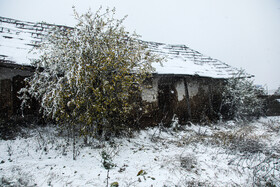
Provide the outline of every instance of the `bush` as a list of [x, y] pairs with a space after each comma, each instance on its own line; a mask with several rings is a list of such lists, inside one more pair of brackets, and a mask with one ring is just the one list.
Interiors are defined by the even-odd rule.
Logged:
[[115, 10], [106, 9], [104, 14], [100, 8], [95, 15], [89, 12], [81, 16], [74, 12], [78, 23], [74, 28], [62, 27], [57, 27], [54, 32], [49, 35], [36, 51], [40, 54], [40, 58], [33, 63], [38, 68], [33, 76], [27, 79], [28, 86], [20, 91], [22, 94], [23, 104], [27, 103], [29, 96], [33, 97], [40, 101], [40, 107], [44, 117], [53, 119], [58, 123], [63, 125], [84, 136], [91, 135], [101, 135], [105, 133], [112, 133], [123, 130], [124, 125], [128, 123], [129, 116], [132, 110], [138, 107], [135, 98], [139, 95], [143, 81], [149, 76], [152, 70], [151, 62], [161, 61], [155, 56], [148, 51], [146, 46], [140, 41], [138, 35], [127, 32], [122, 25], [124, 18], [119, 20], [114, 18]]
[[223, 100], [221, 109], [222, 117], [227, 119], [244, 120], [250, 120], [255, 117], [259, 117], [264, 114], [264, 105], [263, 107], [264, 101], [259, 96], [263, 94], [263, 90], [255, 86], [253, 82], [243, 70], [240, 70], [236, 76], [232, 78], [227, 80], [226, 84], [223, 91]]

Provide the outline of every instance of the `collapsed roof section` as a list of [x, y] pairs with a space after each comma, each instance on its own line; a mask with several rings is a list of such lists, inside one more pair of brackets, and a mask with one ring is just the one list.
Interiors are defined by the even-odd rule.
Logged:
[[[160, 43], [142, 41], [148, 45], [149, 49], [154, 53], [164, 57], [165, 59], [162, 64], [156, 63], [152, 64], [155, 69], [155, 74], [180, 75], [189, 75], [216, 78], [229, 78], [233, 76], [237, 73], [237, 69], [228, 65], [225, 63], [202, 54], [184, 45], [172, 45]], [[2, 17], [0, 17], [0, 62], [5, 62], [26, 65], [30, 65], [30, 59], [35, 59], [36, 55], [30, 53], [30, 50], [41, 42], [44, 36], [48, 34], [54, 27], [61, 27], [71, 29], [71, 27], [44, 23], [38, 23], [28, 22]]]
[[230, 66], [225, 63], [218, 60], [204, 55], [199, 52], [192, 49], [184, 45], [174, 45], [152, 42], [146, 42], [150, 50], [155, 53], [165, 57], [165, 61], [161, 64], [157, 63], [154, 63], [153, 66], [158, 74], [166, 74], [187, 75], [191, 75], [204, 77], [221, 78], [229, 78], [234, 76], [238, 71], [235, 67]]

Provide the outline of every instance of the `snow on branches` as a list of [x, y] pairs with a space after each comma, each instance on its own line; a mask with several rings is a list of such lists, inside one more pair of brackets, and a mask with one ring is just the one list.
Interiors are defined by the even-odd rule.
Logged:
[[264, 91], [255, 86], [253, 81], [248, 78], [246, 73], [241, 69], [236, 76], [232, 78], [227, 80], [226, 84], [223, 91], [223, 97], [222, 108], [221, 110], [225, 118], [231, 118], [239, 120], [244, 120], [249, 119], [253, 117], [259, 116], [263, 114], [263, 100], [259, 97]]
[[54, 32], [49, 34], [37, 50], [41, 57], [33, 63], [37, 68], [34, 75], [27, 79], [28, 87], [21, 92], [28, 92], [29, 95], [40, 101], [42, 111], [44, 116], [53, 119], [62, 124], [69, 124], [79, 126], [80, 133], [85, 134], [94, 134], [100, 130], [116, 130], [117, 127], [126, 123], [131, 111], [136, 105], [133, 101], [132, 97], [139, 94], [142, 82], [149, 76], [153, 69], [151, 65], [152, 62], [159, 62], [160, 58], [150, 53], [145, 45], [139, 39], [139, 35], [127, 32], [122, 24], [125, 18], [121, 19], [115, 19], [115, 9], [107, 9], [104, 11], [100, 8], [94, 15], [89, 11], [81, 16], [74, 10], [75, 16], [78, 22], [74, 28], [69, 28], [57, 27]]

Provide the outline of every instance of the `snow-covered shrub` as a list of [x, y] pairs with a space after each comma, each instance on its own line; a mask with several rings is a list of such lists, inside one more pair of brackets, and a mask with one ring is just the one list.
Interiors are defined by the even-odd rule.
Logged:
[[246, 130], [243, 128], [237, 131], [233, 131], [223, 132], [224, 131], [217, 132], [213, 134], [211, 142], [215, 144], [219, 145], [227, 149], [229, 153], [235, 154], [238, 152], [244, 155], [251, 155], [257, 153], [262, 153], [266, 150], [264, 150], [265, 145], [258, 141], [259, 140], [248, 136], [249, 133], [252, 128]]
[[279, 121], [274, 119], [272, 119], [262, 122], [262, 125], [268, 129], [268, 131], [273, 132], [274, 132], [280, 135], [280, 125]]
[[11, 176], [5, 175], [3, 175], [0, 179], [0, 186], [6, 187], [13, 186], [20, 186], [18, 187], [25, 186], [37, 186], [35, 183], [34, 185], [33, 176], [28, 173], [22, 171], [22, 169], [18, 167], [14, 166], [12, 170], [12, 172]]
[[74, 11], [78, 24], [73, 28], [61, 27], [57, 27], [55, 31], [49, 35], [36, 51], [40, 54], [40, 58], [33, 63], [38, 68], [32, 77], [27, 79], [28, 84], [27, 87], [21, 90], [24, 105], [29, 96], [36, 98], [40, 103], [40, 107], [44, 117], [50, 118], [67, 127], [71, 127], [73, 131], [78, 132], [83, 135], [92, 135], [101, 134], [105, 132], [113, 133], [121, 129], [125, 128], [124, 124], [128, 124], [128, 119], [132, 109], [139, 106], [135, 103], [136, 99], [140, 92], [142, 82], [149, 76], [152, 70], [151, 62], [157, 62], [161, 59], [150, 53], [137, 34], [129, 34], [122, 25], [124, 18], [119, 20], [114, 18], [115, 10], [108, 9], [104, 12], [100, 9], [94, 14], [87, 12], [86, 14], [80, 15]]
[[109, 152], [108, 154], [105, 150], [102, 150], [101, 155], [102, 159], [102, 163], [103, 167], [107, 170], [109, 170], [116, 166], [113, 162], [112, 159], [112, 154], [111, 156]]
[[189, 155], [181, 155], [180, 158], [181, 167], [187, 170], [187, 171], [191, 171], [194, 167], [195, 168], [196, 163], [197, 165], [197, 160], [195, 156], [191, 154], [187, 154]]
[[270, 154], [264, 158], [260, 163], [253, 167], [253, 176], [254, 184], [257, 186], [268, 186], [275, 187], [280, 185], [280, 161], [279, 163], [280, 157], [279, 152], [277, 153]]
[[263, 115], [263, 100], [259, 97], [264, 91], [255, 86], [254, 83], [242, 69], [236, 76], [232, 78], [227, 80], [226, 84], [223, 91], [223, 100], [221, 110], [222, 116], [227, 119], [245, 120], [249, 120], [254, 117], [258, 117]]

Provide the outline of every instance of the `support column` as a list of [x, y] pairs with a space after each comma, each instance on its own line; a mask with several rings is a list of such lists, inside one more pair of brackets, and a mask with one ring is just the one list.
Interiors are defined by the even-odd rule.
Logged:
[[188, 120], [191, 121], [192, 119], [191, 109], [190, 102], [189, 93], [188, 88], [188, 84], [186, 78], [184, 78], [185, 93], [186, 97], [187, 112], [188, 116]]
[[212, 78], [209, 82], [209, 87], [208, 85], [209, 92], [208, 96], [209, 94], [209, 101], [210, 115], [211, 121], [214, 116], [213, 103], [213, 89], [212, 91], [213, 87], [212, 85], [213, 83]]

